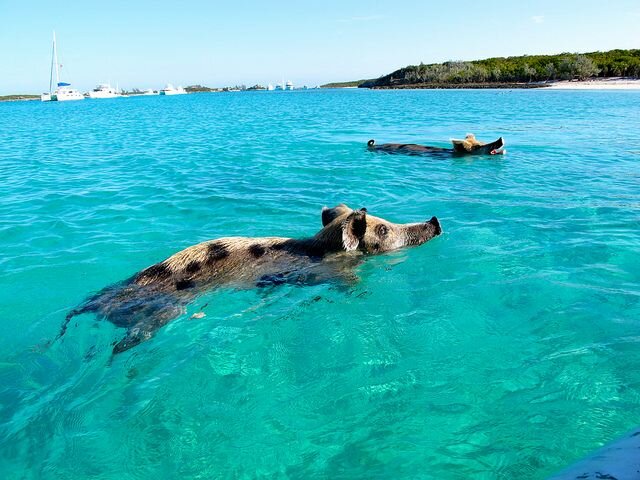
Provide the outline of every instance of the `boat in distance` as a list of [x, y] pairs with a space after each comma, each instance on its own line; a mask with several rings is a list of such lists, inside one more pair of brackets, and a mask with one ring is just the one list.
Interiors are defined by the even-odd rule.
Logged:
[[92, 90], [93, 91], [88, 92], [88, 97], [92, 99], [107, 98], [115, 98], [122, 97], [121, 93], [116, 89], [110, 86], [110, 84], [99, 84], [99, 85]]
[[[84, 96], [76, 89], [72, 88], [70, 83], [60, 81], [60, 74], [59, 70], [62, 66], [58, 61], [55, 30], [53, 36], [52, 59], [51, 63], [50, 80], [49, 92], [41, 94], [41, 101], [62, 101], [83, 100]], [[54, 72], [55, 70], [56, 84], [56, 89], [53, 91], [53, 78]]]
[[189, 93], [181, 86], [178, 86], [176, 89], [172, 84], [167, 84], [166, 87], [161, 90], [160, 90], [159, 94], [162, 95], [175, 95], [185, 94]]

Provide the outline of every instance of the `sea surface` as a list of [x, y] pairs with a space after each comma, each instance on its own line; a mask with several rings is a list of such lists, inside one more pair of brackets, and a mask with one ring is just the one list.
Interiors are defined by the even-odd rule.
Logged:
[[[347, 90], [218, 93], [57, 103], [24, 102], [0, 104], [0, 479], [12, 479], [339, 478], [543, 479], [640, 423], [640, 92], [514, 90], [466, 91], [373, 91]], [[438, 216], [445, 233], [422, 246], [368, 258], [355, 271], [360, 280], [347, 286], [334, 283], [237, 291], [224, 289], [203, 295], [149, 341], [114, 357], [111, 346], [124, 332], [87, 314], [76, 317], [64, 337], [52, 343], [67, 312], [89, 295], [197, 242], [224, 236], [311, 236], [321, 228], [320, 208], [343, 202], [395, 222], [417, 222]], [[367, 140], [443, 145], [469, 132], [486, 142], [504, 135], [508, 155], [445, 159], [367, 152]]]

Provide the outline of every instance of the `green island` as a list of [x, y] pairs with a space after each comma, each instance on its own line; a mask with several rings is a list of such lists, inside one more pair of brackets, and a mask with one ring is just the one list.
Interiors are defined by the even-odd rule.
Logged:
[[533, 88], [544, 86], [549, 82], [561, 80], [574, 80], [581, 81], [596, 77], [601, 78], [623, 77], [640, 78], [640, 49], [622, 50], [618, 49], [605, 52], [595, 52], [579, 54], [565, 53], [554, 55], [527, 55], [511, 57], [498, 57], [472, 61], [450, 61], [442, 63], [410, 65], [378, 78], [354, 83], [361, 88]]
[[370, 81], [370, 80], [369, 80], [364, 79], [355, 81], [337, 82], [333, 82], [322, 85], [321, 84], [321, 88], [351, 88], [358, 87], [365, 82]]
[[33, 100], [40, 99], [40, 95], [22, 94], [18, 94], [20, 95], [10, 95], [0, 96], [0, 102], [5, 101], [12, 101], [29, 100]]
[[202, 85], [196, 84], [197, 85], [192, 85], [185, 87], [185, 90], [190, 93], [195, 93], [212, 92], [219, 91], [220, 89], [208, 87]]

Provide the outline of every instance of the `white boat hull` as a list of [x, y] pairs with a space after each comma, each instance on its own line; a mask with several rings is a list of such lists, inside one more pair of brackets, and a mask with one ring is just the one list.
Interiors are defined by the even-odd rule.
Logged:
[[183, 91], [185, 90], [181, 91], [176, 90], [170, 91], [161, 90], [159, 94], [162, 95], [177, 95], [186, 94], [189, 92]]
[[84, 100], [84, 96], [77, 90], [73, 89], [68, 89], [58, 89], [51, 97], [52, 101], [67, 101]]
[[122, 95], [114, 93], [94, 92], [89, 92], [88, 96], [92, 99], [117, 98], [122, 96]]
[[116, 98], [122, 96], [117, 89], [113, 88], [110, 84], [106, 83], [104, 84], [100, 84], [95, 88], [92, 91], [88, 92], [88, 97], [92, 99], [111, 98]]
[[167, 86], [158, 93], [161, 95], [175, 95], [186, 94], [188, 93], [184, 88], [180, 86], [176, 88], [171, 84], [167, 84]]

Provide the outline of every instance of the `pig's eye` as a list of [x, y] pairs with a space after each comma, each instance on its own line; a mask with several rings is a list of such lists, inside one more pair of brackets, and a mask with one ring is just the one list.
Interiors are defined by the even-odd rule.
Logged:
[[388, 227], [384, 225], [379, 225], [376, 227], [376, 231], [379, 236], [382, 237], [386, 236], [388, 232]]

